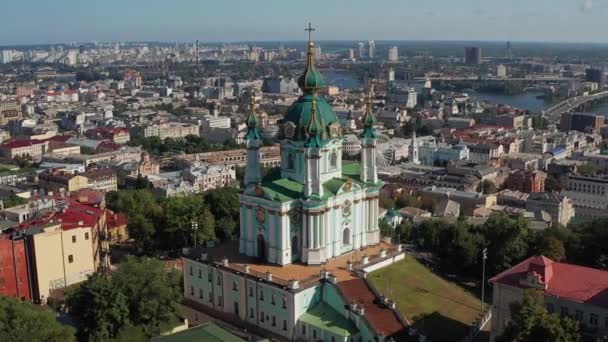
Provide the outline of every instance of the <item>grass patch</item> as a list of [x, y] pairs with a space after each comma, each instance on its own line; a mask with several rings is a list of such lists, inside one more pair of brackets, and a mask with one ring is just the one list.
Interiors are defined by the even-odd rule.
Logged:
[[467, 333], [470, 325], [476, 321], [480, 315], [480, 300], [472, 294], [454, 283], [448, 281], [435, 274], [413, 258], [408, 256], [404, 260], [372, 273], [367, 277], [382, 294], [392, 299], [396, 300], [398, 308], [404, 317], [412, 322], [416, 328], [423, 332], [433, 341], [452, 341], [462, 339]]

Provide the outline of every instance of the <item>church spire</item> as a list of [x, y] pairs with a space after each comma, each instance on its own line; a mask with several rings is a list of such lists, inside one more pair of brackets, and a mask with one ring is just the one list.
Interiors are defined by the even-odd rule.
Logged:
[[372, 102], [373, 92], [373, 87], [374, 86], [370, 85], [368, 95], [366, 99], [366, 111], [363, 118], [364, 129], [359, 138], [366, 139], [376, 139], [378, 135], [374, 127], [375, 122], [376, 122], [375, 118], [373, 114]]
[[245, 139], [249, 141], [254, 139], [258, 140], [262, 139], [261, 135], [259, 131], [259, 121], [255, 112], [255, 93], [252, 93], [251, 96], [250, 107], [250, 111], [246, 121], [248, 129]]
[[314, 50], [315, 45], [312, 39], [312, 32], [317, 29], [313, 28], [311, 23], [309, 23], [307, 28], [304, 30], [308, 32], [307, 53], [306, 68], [304, 72], [298, 80], [298, 85], [305, 93], [309, 93], [319, 88], [324, 86], [324, 84], [321, 75], [314, 65]]
[[317, 92], [313, 92], [312, 96], [311, 111], [311, 118], [309, 123], [306, 128], [307, 140], [305, 143], [305, 147], [310, 148], [319, 148], [325, 145], [323, 141], [326, 135], [324, 131], [324, 126], [322, 121], [317, 114], [316, 93]]

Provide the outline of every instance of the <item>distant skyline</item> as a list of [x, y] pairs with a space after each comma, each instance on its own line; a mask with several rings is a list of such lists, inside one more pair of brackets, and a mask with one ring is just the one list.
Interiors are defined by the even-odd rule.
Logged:
[[18, 45], [60, 43], [91, 41], [145, 41], [184, 42], [198, 39], [203, 42], [258, 41], [292, 41], [305, 39], [304, 25], [310, 21], [318, 28], [313, 37], [317, 40], [434, 40], [588, 42], [608, 43], [604, 16], [608, 13], [608, 0], [424, 0], [309, 0], [305, 1], [277, 0], [174, 0], [170, 1], [150, 0], [113, 0], [93, 1], [71, 0], [5, 0], [0, 11], [0, 45]]

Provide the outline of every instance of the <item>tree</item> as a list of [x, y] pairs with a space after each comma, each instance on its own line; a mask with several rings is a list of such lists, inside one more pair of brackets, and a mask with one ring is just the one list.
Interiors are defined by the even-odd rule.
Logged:
[[391, 237], [393, 234], [393, 228], [386, 220], [382, 219], [380, 219], [378, 224], [380, 232], [383, 237]]
[[179, 248], [191, 246], [193, 239], [193, 223], [202, 224], [202, 215], [205, 208], [205, 204], [201, 195], [191, 195], [189, 196], [183, 196], [167, 198], [163, 206], [164, 217], [164, 224], [157, 228], [158, 235], [162, 238], [161, 246], [172, 248]]
[[[209, 209], [205, 208], [201, 214], [198, 219], [198, 223], [199, 225], [197, 234], [198, 241], [208, 241], [216, 239], [216, 231], [217, 227], [216, 225], [215, 216], [211, 213]], [[224, 217], [223, 220], [229, 219]], [[228, 224], [225, 220], [224, 223]]]
[[385, 209], [390, 209], [395, 208], [396, 204], [394, 200], [390, 197], [382, 195], [380, 195], [379, 200], [379, 206]]
[[475, 228], [485, 239], [486, 246], [488, 250], [488, 256], [487, 265], [489, 274], [497, 274], [509, 268], [518, 262], [524, 259], [528, 254], [529, 240], [527, 223], [522, 217], [512, 218], [503, 213], [493, 215], [481, 226]]
[[553, 260], [558, 261], [565, 259], [566, 255], [564, 243], [556, 237], [548, 235], [544, 235], [541, 239], [538, 247], [539, 249], [538, 254], [545, 256]]
[[569, 318], [561, 318], [556, 314], [547, 312], [544, 303], [544, 296], [542, 292], [534, 289], [529, 289], [525, 292], [522, 304], [514, 304], [511, 309], [512, 315], [511, 319], [504, 332], [497, 340], [499, 342], [529, 342], [536, 341], [557, 342], [570, 341], [575, 342], [580, 340], [579, 327], [577, 322]]
[[156, 228], [153, 222], [148, 218], [140, 214], [134, 216], [130, 216], [128, 221], [127, 228], [129, 235], [134, 241], [136, 247], [140, 253], [150, 252], [156, 248]]
[[149, 340], [144, 331], [141, 327], [137, 326], [130, 325], [126, 325], [120, 330], [115, 339], [112, 340], [112, 342], [145, 342]]
[[112, 282], [108, 277], [102, 274], [96, 273], [88, 279], [74, 292], [70, 294], [67, 299], [67, 304], [70, 310], [71, 315], [77, 320], [79, 338], [88, 341], [106, 341], [115, 337], [121, 328], [128, 323], [129, 310], [126, 296]]
[[486, 179], [481, 182], [478, 190], [484, 193], [485, 194], [493, 194], [497, 192], [498, 190], [494, 182], [491, 181]]
[[231, 187], [225, 187], [206, 192], [204, 195], [205, 202], [210, 212], [218, 221], [216, 232], [218, 236], [224, 239], [230, 238], [238, 229], [238, 223], [240, 219], [240, 205], [238, 197], [238, 189]]
[[557, 179], [552, 175], [548, 175], [545, 181], [545, 191], [550, 192], [559, 192], [563, 190], [563, 187], [558, 179]]
[[60, 342], [71, 342], [75, 341], [74, 330], [70, 327], [64, 326], [57, 322], [55, 315], [52, 311], [40, 308], [26, 302], [21, 302], [14, 298], [4, 297], [0, 297], [0, 341], [37, 341]]
[[147, 336], [155, 336], [172, 327], [178, 322], [177, 305], [181, 298], [180, 278], [176, 271], [168, 272], [161, 261], [145, 258], [128, 257], [112, 275], [112, 283], [128, 298], [129, 316], [130, 323], [141, 327]]
[[584, 164], [577, 167], [577, 173], [583, 176], [590, 177], [594, 176], [597, 172], [597, 171], [596, 167], [592, 164], [588, 162]]

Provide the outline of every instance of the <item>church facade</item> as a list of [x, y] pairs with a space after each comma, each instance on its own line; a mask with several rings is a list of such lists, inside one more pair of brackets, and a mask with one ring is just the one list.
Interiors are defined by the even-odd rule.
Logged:
[[240, 197], [240, 253], [271, 263], [285, 265], [295, 262], [310, 264], [319, 264], [345, 253], [379, 243], [378, 214], [379, 189], [382, 185], [377, 176], [375, 152], [376, 148], [376, 134], [373, 129], [374, 119], [370, 112], [363, 118], [372, 124], [361, 134], [362, 150], [361, 163], [344, 164], [342, 160], [342, 130], [339, 120], [331, 107], [316, 91], [324, 85], [320, 74], [314, 66], [309, 46], [306, 69], [297, 82], [304, 93], [287, 111], [282, 125], [281, 138], [281, 168], [273, 177], [262, 178], [259, 151], [261, 140], [258, 121], [253, 110], [248, 119], [246, 182], [246, 188]]

